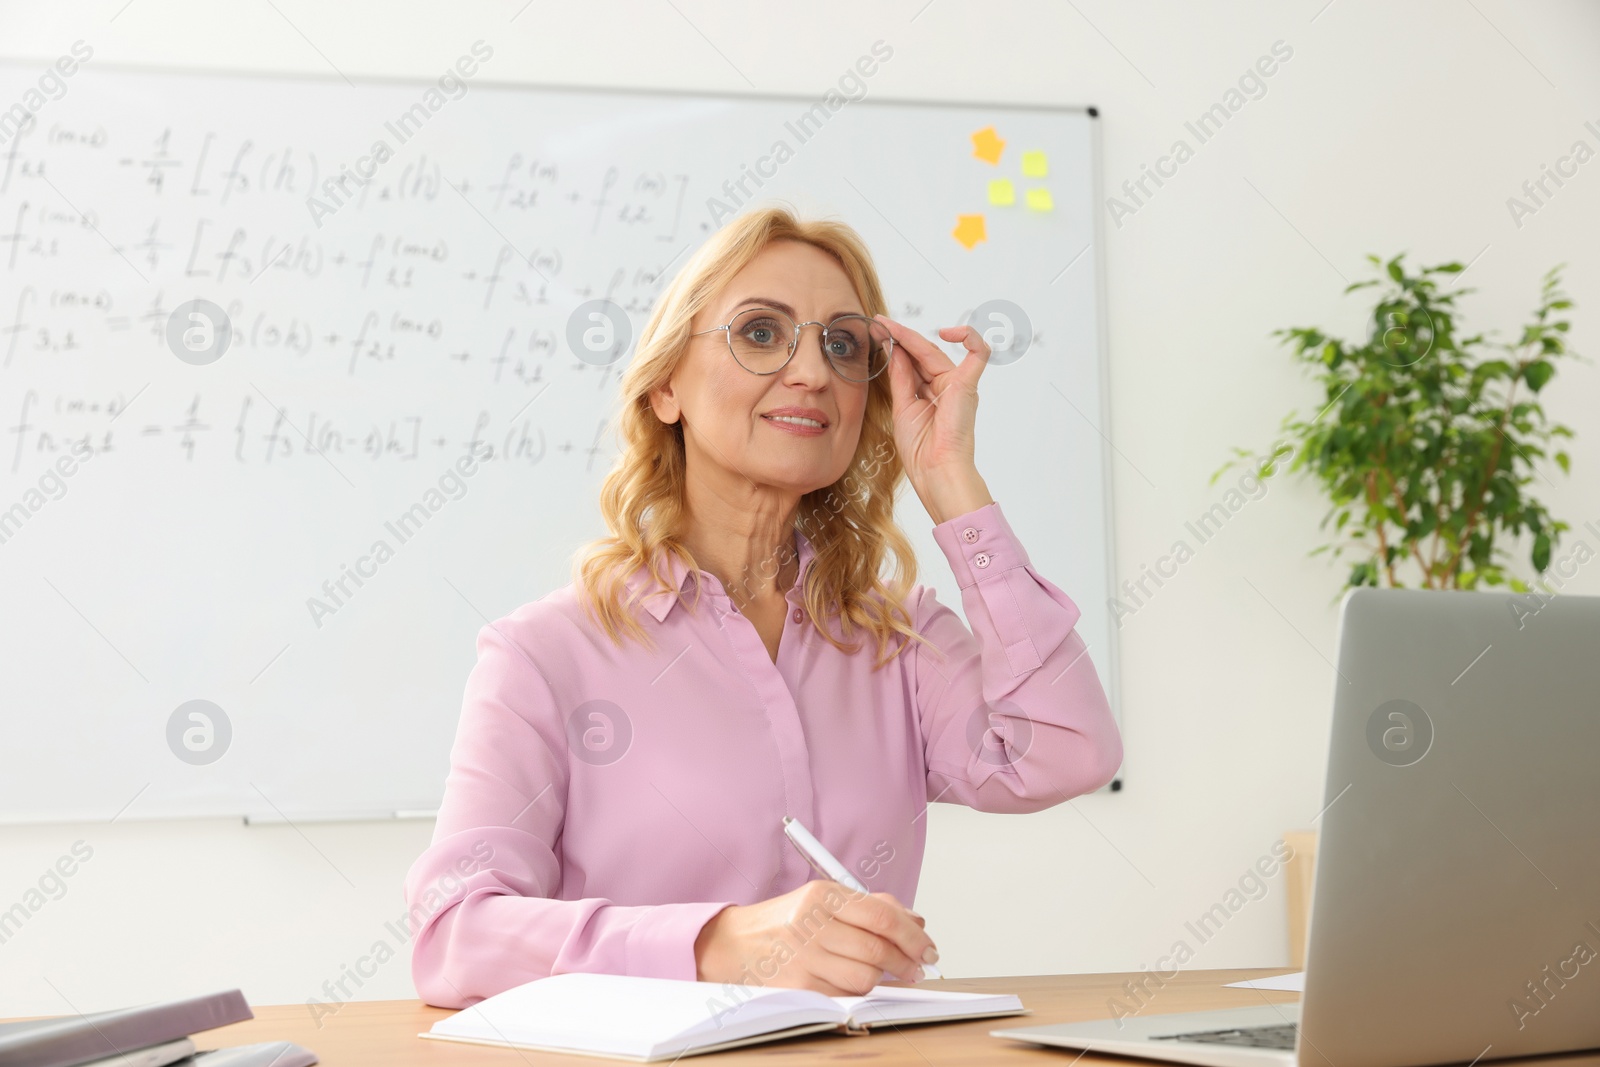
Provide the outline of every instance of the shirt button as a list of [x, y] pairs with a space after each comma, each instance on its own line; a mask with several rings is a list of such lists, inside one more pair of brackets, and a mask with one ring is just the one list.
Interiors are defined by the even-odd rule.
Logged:
[[992, 560], [990, 554], [979, 552], [974, 558], [974, 564], [980, 568], [986, 568]]
[[802, 610], [797, 608], [793, 614], [793, 621], [800, 624], [803, 620], [803, 614]]
[[969, 527], [962, 531], [962, 538], [969, 543], [975, 543], [978, 538], [978, 532], [975, 528]]

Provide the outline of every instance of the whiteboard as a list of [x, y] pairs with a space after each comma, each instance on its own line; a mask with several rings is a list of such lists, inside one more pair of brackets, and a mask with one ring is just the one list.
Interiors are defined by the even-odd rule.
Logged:
[[[1004, 299], [1023, 310], [1031, 335], [983, 312], [979, 323], [1014, 357], [984, 372], [977, 464], [1040, 571], [1082, 608], [1081, 633], [1116, 706], [1101, 243], [1097, 235], [1097, 123], [1091, 110], [853, 100], [648, 93], [492, 84], [485, 65], [462, 93], [427, 111], [431, 84], [140, 69], [86, 62], [0, 152], [0, 216], [12, 232], [0, 247], [0, 709], [0, 821], [241, 816], [253, 820], [402, 817], [437, 809], [478, 628], [570, 581], [573, 552], [602, 531], [596, 491], [618, 448], [608, 426], [626, 347], [599, 358], [571, 347], [568, 326], [583, 303], [609, 299], [635, 334], [672, 273], [720, 223], [730, 188], [850, 222], [873, 250], [895, 317], [929, 336]], [[916, 495], [905, 486], [897, 515], [917, 550], [922, 580], [959, 613], [960, 595]], [[21, 100], [39, 71], [0, 63], [0, 99]], [[984, 239], [968, 247], [956, 237], [962, 216], [982, 216]], [[991, 204], [991, 181], [1011, 181], [1016, 204]], [[1023, 153], [1042, 153], [1045, 175], [1025, 175]], [[469, 476], [450, 477], [469, 452], [482, 457]], [[1047, 189], [1051, 207], [1028, 206], [1029, 189]]]

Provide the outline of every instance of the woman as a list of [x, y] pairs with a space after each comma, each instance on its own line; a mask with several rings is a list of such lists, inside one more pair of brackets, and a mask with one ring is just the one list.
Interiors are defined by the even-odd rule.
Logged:
[[[971, 326], [939, 331], [968, 350], [958, 366], [930, 340], [891, 320], [867, 249], [850, 227], [773, 208], [746, 213], [713, 235], [660, 297], [621, 384], [621, 456], [600, 491], [609, 536], [593, 543], [575, 565], [575, 582], [481, 629], [433, 842], [407, 874], [416, 988], [429, 1004], [458, 1008], [539, 976], [585, 971], [813, 988], [836, 996], [864, 992], [887, 973], [914, 982], [938, 952], [911, 905], [925, 843], [925, 804], [939, 799], [993, 812], [1033, 812], [1106, 784], [1121, 762], [1121, 743], [1068, 596], [1037, 573], [973, 464], [977, 386], [989, 349]], [[893, 522], [893, 496], [904, 474], [928, 512], [974, 630], [919, 584], [909, 543]], [[786, 814], [808, 827], [872, 891], [864, 896], [814, 876], [781, 831]]]

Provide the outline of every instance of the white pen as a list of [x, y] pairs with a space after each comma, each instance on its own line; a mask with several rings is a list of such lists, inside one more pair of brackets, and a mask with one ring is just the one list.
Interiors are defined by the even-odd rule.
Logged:
[[[782, 822], [784, 832], [807, 862], [820, 874], [856, 892], [867, 894], [871, 892], [797, 820], [790, 816], [784, 816]], [[942, 973], [933, 964], [924, 964], [919, 962], [926, 976], [936, 979], [942, 979]]]

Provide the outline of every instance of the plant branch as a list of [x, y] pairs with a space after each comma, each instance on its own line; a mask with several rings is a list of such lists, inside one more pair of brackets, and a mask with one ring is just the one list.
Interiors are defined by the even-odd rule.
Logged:
[[[1441, 496], [1436, 509], [1436, 521], [1433, 540], [1428, 551], [1429, 559], [1428, 569], [1431, 574], [1440, 562], [1442, 532], [1447, 522], [1445, 511], [1447, 505]], [[1443, 575], [1440, 575], [1438, 588], [1445, 588]], [[1453, 503], [1453, 495], [1450, 503]]]
[[[1379, 516], [1375, 528], [1378, 540], [1378, 558], [1382, 563], [1391, 588], [1397, 586], [1392, 563], [1387, 554], [1386, 520]], [[1377, 512], [1379, 497], [1376, 485], [1377, 470], [1370, 470], [1367, 475], [1367, 492], [1369, 509]]]
[[1483, 480], [1474, 500], [1470, 502], [1461, 536], [1452, 555], [1448, 571], [1453, 583], [1459, 569], [1462, 554], [1470, 543], [1470, 539], [1487, 490], [1498, 467], [1498, 461], [1506, 435], [1503, 428], [1513, 406], [1517, 383], [1528, 362], [1519, 359], [1509, 388], [1506, 404], [1495, 424], [1497, 436]]
[[[1423, 570], [1423, 578], [1426, 588], [1435, 588], [1428, 567], [1423, 558], [1416, 541], [1411, 541], [1409, 545], [1412, 555]], [[1391, 487], [1394, 498], [1400, 507], [1401, 526], [1404, 527], [1404, 520], [1408, 512], [1408, 508], [1399, 489], [1398, 483], [1390, 476]]]

